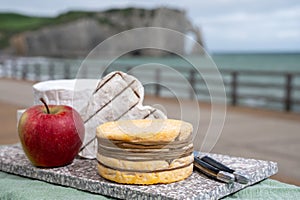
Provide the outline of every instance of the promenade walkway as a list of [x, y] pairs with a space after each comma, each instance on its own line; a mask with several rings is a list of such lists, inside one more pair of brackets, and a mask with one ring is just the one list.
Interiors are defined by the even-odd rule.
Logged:
[[[272, 178], [288, 183], [296, 184], [300, 186], [300, 175], [299, 171], [300, 167], [300, 115], [296, 114], [274, 111], [261, 110], [252, 108], [232, 107], [227, 107], [227, 112], [225, 124], [222, 132], [216, 144], [211, 152], [230, 155], [267, 160], [278, 162], [279, 169], [279, 173]], [[10, 144], [18, 142], [16, 127], [16, 110], [27, 107], [32, 105], [33, 100], [32, 91], [32, 82], [17, 81], [6, 79], [0, 79], [0, 144]], [[170, 118], [180, 118], [181, 113], [178, 102], [174, 99], [159, 98], [147, 96], [145, 100], [145, 104], [154, 105], [166, 111]], [[210, 120], [210, 105], [205, 103], [200, 103], [201, 114], [199, 131], [204, 133]], [[194, 115], [194, 107], [190, 101], [183, 101], [181, 107], [186, 110], [191, 115], [185, 115], [184, 120], [197, 125], [198, 120]], [[200, 134], [199, 143], [204, 136]]]

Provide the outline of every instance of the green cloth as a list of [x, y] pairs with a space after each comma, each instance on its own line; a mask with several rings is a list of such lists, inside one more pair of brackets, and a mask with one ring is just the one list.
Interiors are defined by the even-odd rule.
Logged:
[[[97, 200], [110, 199], [100, 195], [82, 191], [67, 187], [59, 186], [36, 180], [26, 178], [9, 174], [8, 173], [0, 172], [0, 199], [3, 200], [9, 199], [16, 200], [30, 200], [34, 199], [45, 200], [69, 200], [76, 200], [93, 199]], [[236, 193], [223, 199], [229, 200], [236, 199], [273, 199], [300, 199], [300, 187], [295, 186], [279, 182], [271, 179], [267, 179], [257, 184], [242, 190]]]
[[236, 193], [225, 198], [223, 199], [229, 200], [238, 199], [253, 200], [255, 199], [272, 200], [276, 199], [281, 200], [299, 200], [300, 198], [300, 187], [283, 183], [275, 180], [269, 179], [267, 179], [263, 181], [252, 186], [250, 186]]

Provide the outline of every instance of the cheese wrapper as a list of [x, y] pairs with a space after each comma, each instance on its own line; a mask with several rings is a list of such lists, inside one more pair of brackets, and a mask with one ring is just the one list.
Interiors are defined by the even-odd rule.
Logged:
[[[85, 123], [86, 133], [86, 137], [83, 144], [86, 146], [80, 154], [82, 157], [89, 158], [96, 158], [97, 150], [97, 142], [95, 139], [97, 127], [105, 122], [112, 121], [130, 119], [166, 119], [165, 114], [159, 110], [150, 106], [143, 106], [144, 94], [144, 89], [142, 84], [134, 77], [122, 72], [116, 71], [105, 76], [99, 83], [97, 87], [94, 91], [86, 107], [82, 110], [80, 112]], [[91, 140], [92, 142], [88, 144]]]

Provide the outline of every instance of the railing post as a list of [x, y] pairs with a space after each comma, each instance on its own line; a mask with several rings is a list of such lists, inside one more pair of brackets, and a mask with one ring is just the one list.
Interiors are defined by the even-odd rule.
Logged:
[[195, 70], [191, 69], [189, 75], [189, 80], [191, 88], [190, 89], [190, 99], [193, 99], [195, 95], [193, 94], [196, 94], [197, 96], [195, 84], [196, 83], [195, 76]]
[[233, 71], [231, 74], [231, 103], [233, 106], [237, 105], [238, 101], [237, 96], [237, 79], [238, 73], [237, 71]]
[[37, 81], [41, 80], [41, 65], [37, 63], [37, 64], [34, 65], [34, 71], [35, 79], [34, 77], [35, 81]]
[[26, 65], [22, 65], [22, 79], [25, 80], [26, 80], [28, 73], [28, 64], [24, 64]]
[[10, 73], [9, 75], [9, 73], [10, 69], [9, 69], [11, 65], [10, 66], [9, 62], [6, 62], [6, 63], [3, 68], [3, 77], [8, 78], [9, 78]]
[[286, 79], [285, 88], [285, 102], [284, 100], [285, 106], [285, 111], [290, 111], [292, 107], [292, 97], [291, 99], [292, 91], [292, 78], [293, 78], [292, 74], [288, 73], [285, 78]]
[[160, 85], [160, 81], [161, 77], [160, 76], [161, 71], [158, 67], [158, 69], [156, 69], [155, 74], [155, 82], [156, 80], [155, 84], [156, 82], [155, 89], [155, 96], [159, 97], [160, 95], [161, 86]]
[[64, 66], [64, 79], [70, 79], [70, 67], [69, 63], [65, 63]]
[[7, 73], [7, 62], [3, 62], [3, 63], [2, 67], [3, 65], [2, 69], [2, 77], [7, 77], [8, 76]]
[[54, 79], [55, 65], [52, 61], [48, 66], [48, 79], [53, 80]]
[[17, 61], [16, 60], [12, 60], [11, 65], [11, 77], [17, 79]]

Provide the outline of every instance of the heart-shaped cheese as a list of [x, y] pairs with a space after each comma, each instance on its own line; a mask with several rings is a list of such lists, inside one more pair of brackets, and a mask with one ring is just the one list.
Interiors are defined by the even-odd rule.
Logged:
[[87, 105], [80, 112], [85, 123], [86, 135], [84, 142], [85, 147], [80, 154], [82, 157], [89, 158], [95, 158], [97, 151], [97, 140], [95, 140], [96, 131], [96, 127], [105, 122], [111, 121], [133, 119], [166, 119], [165, 114], [159, 110], [150, 106], [143, 106], [144, 94], [144, 87], [135, 77], [119, 71], [115, 71], [107, 75], [101, 80], [91, 96]]

